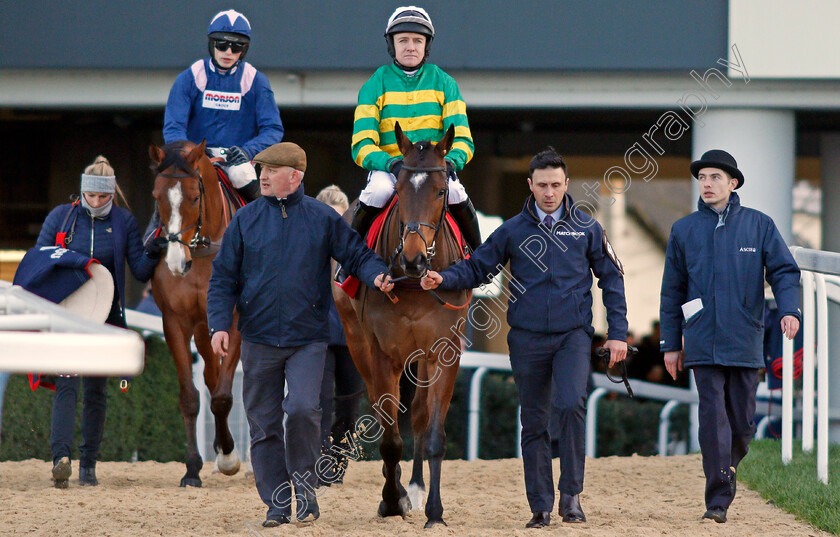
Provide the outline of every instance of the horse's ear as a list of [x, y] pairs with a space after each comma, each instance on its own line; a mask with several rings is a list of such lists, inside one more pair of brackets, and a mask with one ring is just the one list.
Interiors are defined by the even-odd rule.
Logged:
[[440, 157], [444, 157], [450, 150], [452, 146], [454, 139], [454, 125], [450, 125], [450, 126], [443, 138], [436, 144], [435, 149], [436, 153], [438, 153]]
[[162, 162], [165, 157], [165, 152], [159, 147], [152, 143], [149, 147], [149, 155], [151, 160], [154, 164], [158, 165]]
[[395, 124], [395, 133], [397, 141], [398, 146], [400, 150], [403, 155], [407, 155], [411, 150], [413, 146], [412, 142], [405, 136], [400, 126], [398, 120]]
[[193, 148], [187, 156], [186, 161], [194, 166], [205, 152], [206, 144], [206, 138], [200, 144]]

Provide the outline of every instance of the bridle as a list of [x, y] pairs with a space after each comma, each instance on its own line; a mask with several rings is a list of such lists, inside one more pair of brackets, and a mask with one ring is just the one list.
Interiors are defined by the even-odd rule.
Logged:
[[[201, 234], [204, 217], [204, 208], [205, 188], [203, 178], [198, 168], [191, 174], [172, 174], [160, 173], [157, 175], [169, 179], [198, 178], [199, 188], [199, 213], [197, 221], [175, 233], [171, 232], [167, 227], [165, 222], [161, 222], [161, 226], [165, 234], [166, 241], [169, 243], [179, 243], [190, 249], [193, 257], [200, 257], [216, 253], [209, 250], [197, 253], [197, 248], [208, 248], [213, 244], [210, 238]], [[190, 242], [186, 243], [181, 240], [181, 236], [194, 227], [197, 228]]]
[[[448, 209], [448, 181], [444, 195], [444, 200], [440, 216], [436, 225], [427, 222], [417, 221], [412, 221], [405, 224], [400, 220], [400, 241], [389, 259], [388, 272], [390, 274], [393, 267], [402, 252], [404, 248], [406, 238], [412, 233], [417, 234], [424, 244], [426, 255], [426, 263], [424, 275], [431, 269], [431, 261], [436, 252], [436, 242], [445, 219], [445, 215]], [[404, 165], [401, 168], [411, 172], [446, 172], [446, 166], [432, 167], [415, 167]], [[431, 244], [426, 241], [425, 236], [420, 232], [421, 225], [430, 228], [434, 231], [434, 235]], [[406, 275], [398, 278], [392, 278], [391, 282], [397, 282], [411, 278]]]
[[[422, 277], [426, 275], [431, 268], [431, 263], [436, 251], [436, 242], [443, 226], [448, 208], [448, 195], [449, 189], [447, 180], [444, 192], [444, 200], [438, 222], [434, 225], [427, 222], [417, 221], [412, 221], [405, 224], [400, 220], [400, 241], [390, 257], [386, 274], [390, 275], [397, 260], [403, 251], [406, 238], [413, 233], [417, 234], [423, 242], [426, 254], [424, 272]], [[445, 301], [433, 290], [428, 290], [428, 292], [436, 301], [447, 309], [459, 310], [470, 306], [472, 291], [468, 290], [466, 303], [460, 306], [455, 306]], [[412, 172], [446, 172], [448, 168], [444, 166], [432, 167], [414, 167], [403, 164], [402, 169]], [[434, 230], [434, 235], [430, 245], [420, 231], [421, 225]], [[410, 279], [418, 280], [405, 275], [400, 277], [391, 279], [392, 283]], [[400, 300], [390, 292], [386, 295], [395, 304]]]

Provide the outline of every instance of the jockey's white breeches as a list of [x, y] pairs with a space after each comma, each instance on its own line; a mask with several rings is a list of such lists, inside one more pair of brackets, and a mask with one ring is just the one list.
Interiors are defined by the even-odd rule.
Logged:
[[[247, 185], [251, 182], [257, 180], [256, 172], [254, 166], [249, 162], [233, 166], [227, 166], [224, 161], [219, 163], [222, 168], [227, 174], [229, 179], [235, 188], [239, 189]], [[207, 150], [215, 157], [225, 158], [227, 149], [215, 147]]]
[[[370, 207], [382, 208], [388, 201], [394, 193], [396, 180], [395, 176], [391, 173], [379, 170], [374, 170], [369, 173], [368, 178], [368, 182], [365, 188], [361, 193], [359, 197], [359, 201]], [[448, 187], [449, 191], [448, 202], [451, 205], [462, 203], [468, 200], [468, 196], [465, 189], [459, 180], [456, 175], [454, 179], [450, 177]]]

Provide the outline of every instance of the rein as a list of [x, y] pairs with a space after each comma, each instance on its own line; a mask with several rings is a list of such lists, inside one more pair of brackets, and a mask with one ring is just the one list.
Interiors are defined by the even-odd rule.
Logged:
[[633, 399], [634, 395], [627, 377], [627, 369], [626, 360], [631, 358], [639, 352], [637, 347], [629, 345], [627, 347], [627, 356], [625, 360], [618, 363], [622, 365], [621, 372], [621, 379], [616, 379], [610, 374], [609, 370], [610, 350], [603, 347], [599, 349], [596, 354], [605, 363], [605, 374], [609, 381], [616, 384], [624, 384], [629, 396]]

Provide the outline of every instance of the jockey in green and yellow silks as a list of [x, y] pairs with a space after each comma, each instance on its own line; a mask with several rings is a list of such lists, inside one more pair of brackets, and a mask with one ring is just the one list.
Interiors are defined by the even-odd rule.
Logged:
[[405, 135], [413, 142], [424, 140], [439, 141], [450, 126], [455, 125], [455, 140], [446, 160], [449, 173], [449, 210], [458, 223], [470, 247], [476, 249], [481, 240], [474, 208], [456, 174], [470, 161], [475, 150], [466, 113], [466, 106], [455, 80], [438, 66], [426, 63], [435, 33], [430, 17], [421, 7], [410, 6], [398, 8], [390, 17], [384, 34], [393, 63], [379, 68], [361, 88], [356, 109], [351, 147], [353, 160], [360, 166], [370, 171], [367, 185], [360, 195], [360, 201], [353, 219], [353, 227], [364, 236], [374, 217], [394, 193], [396, 177], [402, 164], [402, 156], [396, 142], [394, 127], [398, 121]]

